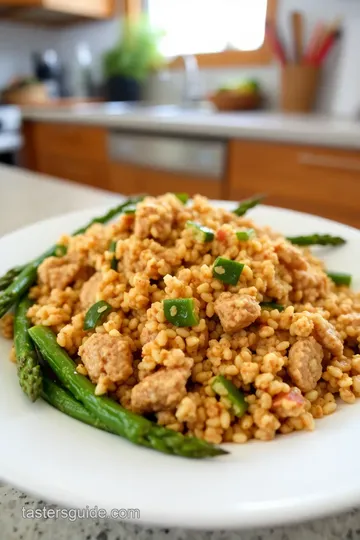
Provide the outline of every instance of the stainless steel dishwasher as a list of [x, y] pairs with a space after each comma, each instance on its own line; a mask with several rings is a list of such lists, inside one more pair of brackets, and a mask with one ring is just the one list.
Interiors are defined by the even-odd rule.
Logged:
[[216, 140], [179, 136], [152, 134], [142, 134], [112, 131], [108, 136], [108, 148], [111, 162], [129, 163], [144, 167], [175, 173], [181, 173], [203, 177], [215, 182], [221, 182], [225, 172], [227, 144], [225, 140]]

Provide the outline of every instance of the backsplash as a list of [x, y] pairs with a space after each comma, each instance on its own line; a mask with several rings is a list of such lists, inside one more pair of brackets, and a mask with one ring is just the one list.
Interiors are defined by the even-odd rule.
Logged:
[[[88, 44], [93, 57], [94, 78], [98, 83], [101, 78], [101, 54], [115, 42], [119, 35], [120, 30], [119, 19], [111, 21], [84, 23], [68, 28], [52, 30], [32, 27], [9, 23], [0, 23], [0, 89], [14, 74], [31, 72], [31, 60], [29, 52], [53, 48], [58, 52], [60, 59], [66, 66], [70, 90], [76, 68], [75, 47], [82, 42]], [[289, 43], [289, 15], [292, 10], [302, 10], [305, 16], [307, 30], [308, 34], [318, 20], [332, 20], [341, 15], [346, 29], [349, 21], [360, 17], [360, 2], [351, 0], [279, 0], [278, 14], [279, 18], [279, 27], [286, 43]], [[279, 90], [279, 68], [275, 63], [268, 66], [251, 68], [213, 69], [201, 70], [200, 77], [201, 93], [205, 96], [229, 79], [244, 76], [256, 77], [260, 81], [267, 96], [269, 108], [276, 108]], [[342, 94], [336, 91], [336, 84], [344, 62], [342, 56], [346, 54], [346, 62], [357, 66], [357, 51], [360, 45], [360, 34], [358, 34], [358, 47], [351, 46], [346, 51], [343, 42], [331, 55], [323, 73], [323, 81], [317, 108], [321, 112], [340, 111], [344, 108], [341, 103]], [[146, 89], [146, 97], [153, 102], [162, 103], [176, 103], [181, 101], [184, 81], [183, 71], [171, 70], [151, 78]], [[349, 92], [343, 96], [349, 97]]]
[[9, 82], [12, 77], [19, 74], [28, 74], [32, 72], [31, 59], [31, 53], [37, 50], [42, 50], [55, 47], [54, 40], [57, 34], [52, 30], [41, 28], [36, 28], [29, 26], [7, 22], [0, 22], [0, 89]]

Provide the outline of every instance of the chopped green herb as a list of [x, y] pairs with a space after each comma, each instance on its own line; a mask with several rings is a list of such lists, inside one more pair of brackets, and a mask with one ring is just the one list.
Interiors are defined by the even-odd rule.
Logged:
[[164, 313], [167, 321], [178, 327], [195, 326], [198, 324], [199, 320], [196, 310], [195, 302], [193, 298], [181, 298], [177, 299], [167, 299], [163, 300]]
[[246, 229], [248, 230], [238, 231], [236, 233], [237, 239], [240, 241], [248, 241], [251, 237], [255, 235], [255, 233], [254, 229]]
[[352, 281], [352, 277], [350, 274], [344, 273], [332, 272], [328, 272], [327, 274], [330, 279], [338, 286], [350, 286]]
[[101, 300], [90, 307], [85, 316], [83, 329], [87, 331], [93, 329], [102, 322], [105, 318], [112, 310], [112, 306], [105, 301]]
[[275, 302], [261, 302], [260, 305], [262, 309], [270, 310], [274, 310], [276, 309], [280, 312], [284, 311], [285, 307], [282, 305]]
[[186, 193], [175, 193], [175, 195], [184, 205], [188, 202], [189, 198], [189, 195]]
[[257, 195], [253, 197], [240, 202], [239, 206], [234, 210], [233, 211], [237, 216], [241, 216], [245, 215], [248, 210], [255, 207], [256, 206], [262, 202], [266, 196], [264, 195]]
[[221, 257], [219, 257], [214, 261], [213, 272], [213, 277], [227, 284], [233, 285], [237, 285], [238, 282], [244, 267], [244, 264]]
[[246, 412], [248, 408], [248, 404], [245, 400], [245, 397], [242, 391], [239, 390], [231, 381], [227, 379], [222, 375], [217, 375], [212, 383], [212, 388], [217, 395], [223, 396], [228, 398], [231, 403], [234, 415], [238, 417], [242, 417]]
[[191, 221], [187, 221], [186, 224], [186, 228], [188, 228], [192, 229], [195, 239], [199, 242], [204, 243], [213, 241], [214, 239], [215, 234], [213, 230], [196, 222]]

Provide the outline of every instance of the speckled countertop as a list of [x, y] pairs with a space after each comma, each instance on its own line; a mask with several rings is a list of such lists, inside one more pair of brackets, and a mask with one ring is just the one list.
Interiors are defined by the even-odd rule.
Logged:
[[[28, 496], [11, 486], [0, 483], [0, 540], [150, 540], [299, 540], [360, 540], [360, 510], [354, 510], [342, 515], [294, 526], [239, 532], [209, 532], [189, 531], [185, 529], [162, 529], [148, 528], [107, 520], [82, 519], [74, 522], [58, 519], [27, 519], [23, 517], [23, 509], [50, 508], [57, 508], [47, 502]], [[118, 197], [112, 194], [32, 174], [23, 171], [0, 166], [0, 236], [11, 230], [54, 215], [78, 209], [112, 203]]]

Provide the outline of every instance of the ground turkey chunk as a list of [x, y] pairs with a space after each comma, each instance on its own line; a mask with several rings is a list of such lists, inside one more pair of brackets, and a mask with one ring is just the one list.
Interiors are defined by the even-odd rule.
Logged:
[[80, 295], [80, 301], [82, 309], [86, 310], [92, 306], [96, 301], [97, 294], [99, 289], [99, 286], [102, 280], [102, 276], [101, 272], [96, 272], [89, 280], [85, 282], [81, 290]]
[[107, 375], [110, 381], [119, 383], [127, 380], [133, 372], [132, 363], [132, 355], [130, 346], [128, 342], [120, 336], [111, 336], [108, 334], [101, 334], [95, 333], [80, 347], [79, 354], [92, 382], [97, 383], [101, 375]]
[[341, 356], [343, 353], [343, 344], [336, 331], [334, 327], [330, 322], [323, 318], [320, 314], [317, 313], [313, 315], [314, 331], [314, 335], [319, 342], [335, 356]]
[[225, 292], [220, 295], [215, 302], [215, 311], [219, 317], [222, 326], [225, 332], [230, 333], [236, 332], [247, 327], [255, 321], [261, 315], [261, 309], [259, 304], [254, 297], [244, 294], [242, 295]]
[[288, 372], [295, 385], [303, 392], [308, 392], [314, 389], [322, 374], [322, 368], [323, 352], [322, 348], [312, 336], [307, 338], [301, 338], [292, 345], [289, 352]]
[[278, 256], [280, 262], [286, 267], [291, 270], [307, 270], [308, 266], [307, 262], [303, 254], [300, 249], [294, 246], [288, 242], [283, 240], [284, 239], [279, 239], [275, 244], [274, 248]]
[[63, 257], [49, 257], [42, 262], [38, 269], [38, 275], [40, 280], [43, 284], [47, 285], [52, 289], [56, 288], [57, 289], [63, 290], [76, 279], [81, 269], [82, 263], [81, 258], [74, 254], [70, 254]]
[[164, 202], [148, 197], [143, 202], [138, 204], [135, 216], [135, 221], [134, 234], [139, 238], [143, 239], [148, 237], [152, 237], [157, 240], [166, 240], [171, 234], [173, 222], [173, 214], [171, 206]]
[[183, 370], [173, 369], [162, 370], [148, 376], [144, 379], [132, 389], [131, 398], [131, 406], [134, 411], [140, 413], [155, 412], [174, 409], [178, 404], [186, 395], [186, 384], [187, 378]]

